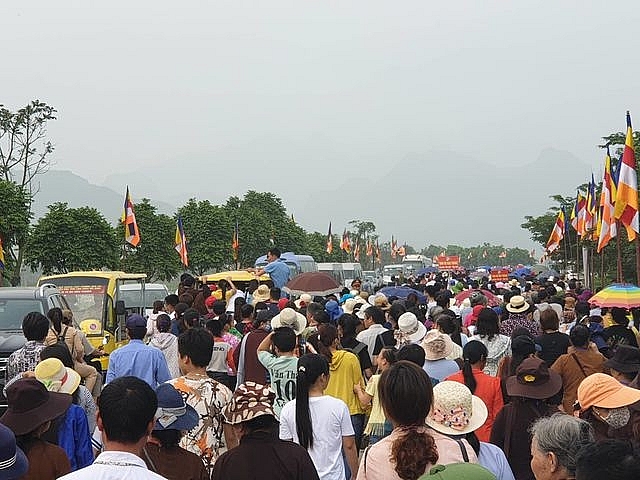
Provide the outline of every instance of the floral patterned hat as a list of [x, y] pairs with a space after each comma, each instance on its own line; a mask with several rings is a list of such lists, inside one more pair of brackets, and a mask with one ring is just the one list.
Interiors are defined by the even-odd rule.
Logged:
[[426, 420], [427, 425], [439, 432], [449, 435], [463, 435], [475, 431], [484, 424], [488, 416], [487, 407], [479, 397], [473, 395], [466, 385], [453, 381], [444, 381], [437, 384], [433, 389], [433, 403], [431, 411]]
[[273, 402], [275, 398], [275, 393], [268, 387], [249, 381], [240, 385], [234, 392], [231, 400], [225, 409], [223, 413], [226, 422], [233, 425], [248, 421], [263, 415], [270, 415], [275, 417], [273, 406]]

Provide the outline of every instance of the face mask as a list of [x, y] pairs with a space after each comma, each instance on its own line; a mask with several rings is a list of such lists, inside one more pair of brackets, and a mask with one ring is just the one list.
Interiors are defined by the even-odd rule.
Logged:
[[599, 415], [598, 416], [613, 429], [618, 429], [623, 427], [628, 424], [631, 415], [630, 410], [626, 407], [621, 407], [608, 410], [608, 416], [605, 418]]

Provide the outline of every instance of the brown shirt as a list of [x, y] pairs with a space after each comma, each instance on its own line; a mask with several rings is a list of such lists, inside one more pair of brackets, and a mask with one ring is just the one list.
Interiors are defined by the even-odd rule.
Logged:
[[26, 474], [20, 480], [54, 480], [71, 472], [71, 466], [68, 458], [64, 450], [56, 445], [46, 442], [40, 439], [36, 439], [26, 446], [27, 450], [26, 456], [29, 462], [29, 468]]
[[563, 387], [563, 398], [562, 403], [565, 413], [572, 414], [573, 410], [573, 405], [577, 398], [577, 391], [578, 387], [584, 378], [594, 373], [598, 373], [603, 372], [603, 365], [606, 359], [602, 354], [592, 349], [586, 349], [574, 348], [572, 353], [563, 354], [556, 360], [550, 368], [562, 377]]
[[195, 454], [177, 446], [173, 447], [162, 447], [153, 443], [147, 443], [144, 448], [141, 456], [147, 465], [148, 469], [170, 480], [209, 480], [209, 476], [204, 464], [199, 456]]
[[259, 362], [257, 355], [257, 349], [260, 344], [269, 333], [262, 329], [256, 329], [247, 334], [234, 350], [233, 355], [236, 367], [240, 368], [240, 353], [244, 342], [244, 363], [243, 367], [244, 375], [243, 382], [251, 381], [263, 385], [267, 384], [267, 371], [263, 365]]

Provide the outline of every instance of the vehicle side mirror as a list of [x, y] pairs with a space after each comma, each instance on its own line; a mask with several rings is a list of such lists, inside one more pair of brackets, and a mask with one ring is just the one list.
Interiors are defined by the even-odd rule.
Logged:
[[116, 315], [121, 316], [119, 315], [124, 315], [126, 314], [125, 303], [123, 300], [117, 300], [115, 304]]

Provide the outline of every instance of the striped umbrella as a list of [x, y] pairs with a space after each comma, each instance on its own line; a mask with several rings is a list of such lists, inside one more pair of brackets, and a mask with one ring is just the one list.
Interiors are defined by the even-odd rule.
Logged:
[[616, 307], [627, 308], [640, 307], [640, 288], [632, 284], [623, 284], [615, 283], [605, 288], [593, 296], [587, 301], [590, 303], [602, 307]]

